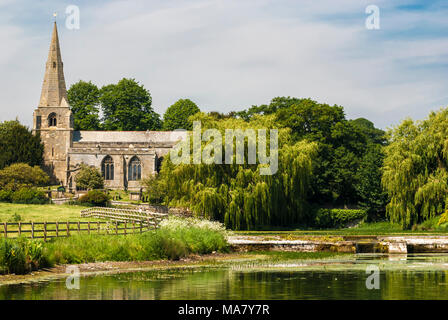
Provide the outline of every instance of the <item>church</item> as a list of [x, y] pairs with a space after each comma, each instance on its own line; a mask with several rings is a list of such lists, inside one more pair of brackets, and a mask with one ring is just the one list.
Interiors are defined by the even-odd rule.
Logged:
[[75, 131], [73, 117], [67, 98], [67, 94], [56, 22], [54, 22], [52, 35], [39, 104], [33, 115], [33, 134], [39, 133], [44, 147], [44, 160], [43, 167], [50, 176], [53, 182], [63, 185], [70, 191], [76, 191], [76, 184], [75, 177], [82, 163], [100, 169], [107, 189], [139, 190], [141, 186], [141, 180], [158, 172], [162, 159], [177, 142], [186, 138], [187, 132], [171, 131]]

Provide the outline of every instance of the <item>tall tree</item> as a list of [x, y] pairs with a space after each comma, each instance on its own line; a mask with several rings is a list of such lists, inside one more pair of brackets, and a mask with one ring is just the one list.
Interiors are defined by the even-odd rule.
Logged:
[[[318, 142], [318, 155], [313, 164], [313, 174], [311, 186], [310, 201], [320, 203], [331, 203], [336, 205], [349, 204], [356, 204], [360, 201], [369, 202], [360, 195], [358, 186], [360, 177], [356, 173], [361, 166], [365, 155], [370, 149], [370, 144], [381, 145], [385, 143], [384, 132], [374, 127], [373, 123], [365, 119], [347, 120], [345, 116], [343, 107], [335, 105], [322, 104], [309, 99], [301, 99], [293, 97], [275, 97], [269, 105], [253, 106], [246, 111], [238, 112], [237, 116], [247, 121], [258, 115], [274, 115], [278, 126], [292, 129], [292, 136], [295, 141], [304, 140]], [[378, 167], [370, 169], [374, 171], [380, 169], [381, 163], [372, 161], [367, 163]], [[381, 194], [381, 187], [377, 192]], [[377, 148], [371, 149], [379, 152]]]
[[391, 142], [385, 149], [385, 154], [382, 183], [390, 198], [387, 208], [387, 214], [393, 222], [399, 223], [406, 228], [442, 213], [448, 209], [448, 116], [448, 109], [441, 109], [440, 111], [431, 113], [425, 121], [415, 122], [410, 119], [406, 119], [398, 126], [389, 132]]
[[67, 91], [68, 101], [74, 116], [74, 130], [96, 130], [100, 129], [99, 108], [100, 89], [90, 81], [86, 82], [81, 80], [71, 86], [69, 90]]
[[41, 165], [43, 161], [43, 155], [44, 147], [38, 134], [34, 135], [32, 133], [28, 128], [20, 124], [16, 119], [15, 121], [6, 121], [0, 124], [0, 169], [15, 163], [25, 163], [31, 165], [29, 166]]
[[166, 111], [164, 115], [163, 124], [163, 129], [168, 131], [178, 129], [192, 130], [192, 121], [189, 121], [189, 117], [201, 111], [195, 103], [188, 99], [179, 99], [178, 101], [169, 107]]
[[151, 108], [152, 100], [149, 91], [133, 79], [128, 79], [124, 78], [116, 84], [112, 84], [102, 87], [100, 94], [100, 101], [103, 114], [103, 125], [105, 130], [124, 130], [133, 131], [156, 130], [161, 129], [161, 124], [160, 116]]

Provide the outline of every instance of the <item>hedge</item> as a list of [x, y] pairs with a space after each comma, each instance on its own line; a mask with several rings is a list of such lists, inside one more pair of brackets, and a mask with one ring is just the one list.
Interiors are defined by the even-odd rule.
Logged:
[[362, 209], [331, 209], [321, 208], [317, 210], [315, 217], [315, 227], [324, 228], [336, 228], [345, 226], [347, 223], [352, 222], [356, 220], [364, 220], [367, 216], [367, 211]]

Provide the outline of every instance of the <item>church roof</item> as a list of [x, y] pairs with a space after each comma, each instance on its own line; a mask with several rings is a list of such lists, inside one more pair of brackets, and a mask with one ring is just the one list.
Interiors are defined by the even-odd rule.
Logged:
[[88, 143], [121, 142], [128, 143], [174, 143], [187, 137], [187, 131], [74, 131], [73, 142]]
[[61, 106], [68, 107], [67, 100], [66, 85], [63, 70], [63, 64], [61, 56], [57, 27], [56, 22], [54, 22], [52, 37], [47, 61], [39, 106], [40, 107], [56, 107]]

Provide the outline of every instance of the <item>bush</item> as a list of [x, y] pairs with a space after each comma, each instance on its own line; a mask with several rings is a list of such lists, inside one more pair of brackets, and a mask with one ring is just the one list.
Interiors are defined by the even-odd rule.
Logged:
[[321, 208], [317, 210], [315, 217], [315, 226], [321, 228], [335, 228], [342, 227], [348, 223], [357, 220], [364, 220], [367, 216], [367, 211], [362, 209], [329, 209]]
[[11, 190], [0, 190], [0, 202], [11, 202], [11, 198], [13, 193]]
[[52, 266], [46, 258], [43, 252], [43, 241], [30, 240], [21, 238], [15, 240], [5, 239], [0, 243], [0, 268], [4, 269], [5, 273], [24, 274], [42, 268]]
[[10, 190], [15, 191], [24, 188], [28, 187], [29, 188], [39, 186], [43, 186], [49, 182], [49, 177], [40, 167], [36, 166], [32, 167], [27, 164], [21, 163], [17, 163], [9, 166], [1, 170], [0, 171], [0, 188], [4, 190]]
[[44, 191], [40, 191], [35, 188], [22, 188], [12, 193], [11, 200], [13, 203], [30, 204], [44, 204], [49, 202], [49, 200], [45, 195]]
[[85, 190], [103, 189], [104, 185], [104, 180], [100, 172], [97, 168], [88, 166], [82, 163], [81, 168], [75, 177], [76, 187]]
[[82, 204], [86, 204], [94, 206], [106, 206], [110, 200], [108, 195], [107, 195], [103, 192], [99, 190], [90, 190], [92, 191], [88, 191], [88, 193], [80, 197], [78, 201]]

